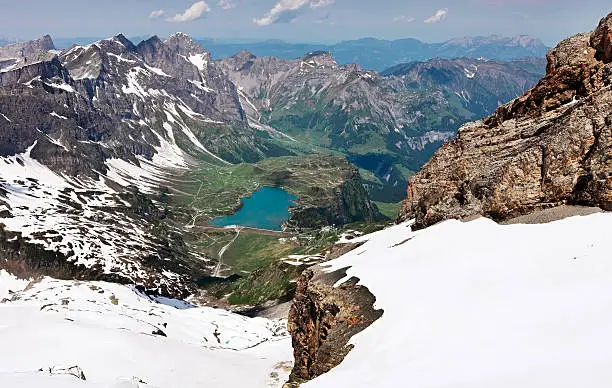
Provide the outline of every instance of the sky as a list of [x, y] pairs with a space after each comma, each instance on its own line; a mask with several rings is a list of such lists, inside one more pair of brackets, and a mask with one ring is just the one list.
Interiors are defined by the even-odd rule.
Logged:
[[280, 39], [292, 42], [314, 42], [329, 43], [365, 37], [388, 39], [411, 37], [428, 42], [438, 42], [457, 37], [496, 34], [506, 36], [525, 34], [542, 39], [546, 44], [551, 45], [568, 36], [593, 29], [601, 18], [612, 11], [611, 0], [351, 0], [101, 0], [0, 0], [0, 38], [31, 39], [48, 33], [55, 37], [109, 37], [123, 32], [126, 36], [167, 36], [179, 30], [197, 38], [218, 38], [226, 40], [263, 39]]

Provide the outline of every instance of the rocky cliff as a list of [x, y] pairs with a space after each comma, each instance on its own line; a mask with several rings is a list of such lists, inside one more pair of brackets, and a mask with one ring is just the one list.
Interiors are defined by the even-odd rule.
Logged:
[[[286, 226], [293, 229], [312, 228], [319, 228], [331, 225], [343, 225], [358, 222], [372, 222], [385, 219], [380, 213], [376, 205], [371, 202], [364, 187], [363, 182], [358, 170], [343, 159], [321, 158], [321, 165], [331, 160], [330, 167], [334, 165], [343, 177], [332, 185], [310, 186], [301, 200], [297, 201], [296, 206], [291, 208], [291, 214]], [[289, 176], [285, 181], [290, 181], [293, 177]]]
[[46, 60], [50, 60], [54, 55], [55, 47], [51, 38], [48, 34], [38, 39], [31, 41], [16, 43], [4, 46], [0, 46], [0, 72], [10, 71], [26, 65]]
[[547, 74], [537, 85], [522, 96], [498, 108], [491, 117], [461, 127], [457, 138], [445, 144], [424, 167], [421, 171], [410, 179], [407, 196], [399, 219], [416, 218], [416, 227], [425, 227], [446, 219], [483, 215], [499, 220], [562, 204], [576, 204], [597, 206], [608, 210], [612, 209], [612, 14], [604, 18], [593, 32], [574, 36], [563, 41], [547, 55]]
[[301, 383], [325, 373], [340, 364], [353, 347], [349, 342], [350, 338], [366, 328], [382, 316], [383, 312], [373, 307], [376, 298], [366, 287], [357, 284], [359, 279], [352, 278], [335, 287], [336, 282], [346, 276], [345, 270], [327, 273], [319, 266], [306, 270], [298, 280], [296, 292], [289, 314], [288, 329], [292, 336], [295, 364], [286, 387], [297, 387]]

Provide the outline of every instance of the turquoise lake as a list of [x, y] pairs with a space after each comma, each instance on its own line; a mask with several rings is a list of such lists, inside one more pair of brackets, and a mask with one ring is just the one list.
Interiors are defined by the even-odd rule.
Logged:
[[236, 225], [260, 229], [280, 231], [283, 223], [290, 217], [289, 209], [292, 204], [297, 198], [280, 188], [270, 187], [262, 187], [249, 198], [242, 199], [243, 205], [239, 211], [232, 215], [223, 217], [217, 217], [210, 221], [210, 225], [221, 227]]

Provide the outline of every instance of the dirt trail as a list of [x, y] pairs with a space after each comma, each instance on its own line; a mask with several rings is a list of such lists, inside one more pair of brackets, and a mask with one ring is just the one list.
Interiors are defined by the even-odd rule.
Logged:
[[237, 227], [236, 229], [235, 227], [236, 234], [234, 238], [227, 244], [223, 247], [222, 247], [218, 253], [218, 263], [213, 273], [213, 277], [218, 277], [220, 276], [221, 268], [223, 264], [223, 255], [236, 240], [239, 236], [243, 228], [239, 227]]

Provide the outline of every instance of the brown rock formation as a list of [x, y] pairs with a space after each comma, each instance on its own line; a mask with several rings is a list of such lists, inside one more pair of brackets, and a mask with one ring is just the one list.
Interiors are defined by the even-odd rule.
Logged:
[[565, 204], [593, 205], [612, 211], [612, 13], [602, 20], [595, 32], [575, 36], [563, 41], [547, 55], [548, 63], [546, 76], [536, 86], [521, 97], [499, 108], [492, 117], [462, 126], [457, 138], [445, 144], [424, 167], [421, 171], [410, 179], [407, 198], [399, 216], [400, 220], [415, 218], [417, 227], [425, 227], [449, 218], [462, 218], [478, 214], [501, 220], [527, 213], [534, 210]]
[[296, 293], [289, 314], [288, 328], [292, 336], [295, 364], [286, 387], [296, 387], [301, 383], [312, 379], [327, 372], [342, 362], [353, 346], [348, 344], [351, 337], [368, 327], [384, 313], [373, 308], [375, 297], [365, 286], [357, 285], [358, 279], [353, 277], [338, 287], [334, 287], [335, 283], [347, 274], [344, 270], [329, 273], [323, 272], [319, 266], [306, 270], [298, 280]]

